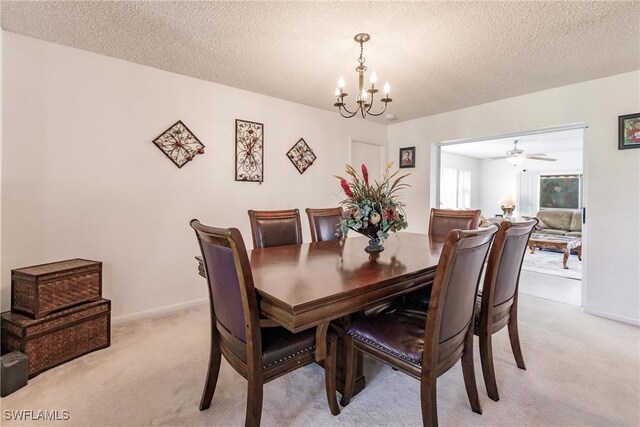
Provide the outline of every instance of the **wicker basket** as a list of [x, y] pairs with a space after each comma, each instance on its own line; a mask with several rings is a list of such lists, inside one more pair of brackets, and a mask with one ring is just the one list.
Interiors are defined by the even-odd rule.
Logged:
[[110, 345], [110, 301], [105, 298], [100, 301], [87, 303], [35, 320], [19, 314], [10, 312], [2, 313], [2, 354], [17, 350], [26, 354], [29, 359], [29, 379], [46, 370], [95, 350], [105, 348]]
[[20, 313], [35, 319], [41, 318], [49, 314], [89, 301], [96, 301], [101, 299], [102, 282], [102, 262], [79, 259], [73, 259], [64, 261], [12, 270], [11, 292], [12, 302], [11, 308], [13, 312]]

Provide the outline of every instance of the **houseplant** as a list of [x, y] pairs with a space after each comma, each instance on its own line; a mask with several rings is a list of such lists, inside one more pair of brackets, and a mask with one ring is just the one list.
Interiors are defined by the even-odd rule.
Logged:
[[368, 252], [379, 252], [383, 250], [382, 242], [388, 237], [388, 233], [400, 231], [408, 226], [403, 208], [404, 204], [398, 200], [399, 191], [409, 186], [401, 181], [410, 174], [398, 176], [399, 170], [390, 174], [393, 163], [389, 163], [380, 182], [374, 180], [370, 183], [367, 169], [365, 165], [361, 165], [361, 175], [351, 166], [347, 164], [348, 179], [338, 176], [342, 188], [347, 198], [341, 201], [343, 208], [343, 213], [341, 221], [341, 231], [344, 239], [350, 229], [370, 238], [369, 244], [364, 250]]

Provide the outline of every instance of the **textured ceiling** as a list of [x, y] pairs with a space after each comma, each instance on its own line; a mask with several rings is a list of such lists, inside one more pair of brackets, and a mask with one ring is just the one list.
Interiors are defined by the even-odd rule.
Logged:
[[388, 79], [392, 89], [389, 111], [400, 121], [466, 107], [512, 96], [639, 69], [640, 65], [639, 2], [317, 2], [106, 2], [2, 1], [2, 29], [170, 71], [330, 110], [337, 79], [342, 73], [347, 81], [346, 91], [355, 95], [358, 46], [352, 39], [357, 32], [369, 32], [373, 39], [365, 45], [366, 64], [377, 72], [382, 84]]

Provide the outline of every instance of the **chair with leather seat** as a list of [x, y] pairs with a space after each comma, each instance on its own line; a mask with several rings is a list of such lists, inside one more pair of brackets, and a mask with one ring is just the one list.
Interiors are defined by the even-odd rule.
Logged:
[[347, 405], [352, 397], [355, 377], [356, 351], [360, 351], [421, 381], [420, 393], [423, 423], [426, 427], [438, 425], [436, 390], [436, 379], [461, 360], [466, 390], [473, 412], [482, 413], [475, 378], [473, 356], [473, 333], [475, 300], [481, 275], [490, 245], [497, 228], [494, 224], [488, 228], [468, 231], [454, 230], [449, 233], [444, 244], [438, 264], [428, 309], [421, 310], [403, 306], [376, 316], [360, 316], [352, 320], [346, 327], [345, 351], [346, 367], [345, 391], [341, 403]]
[[[195, 231], [203, 257], [206, 276], [208, 282], [211, 318], [211, 345], [208, 371], [200, 405], [200, 411], [209, 409], [215, 390], [222, 357], [241, 375], [247, 379], [248, 387], [245, 426], [256, 426], [260, 424], [263, 396], [263, 384], [315, 361], [316, 335], [321, 336], [314, 328], [293, 334], [269, 319], [260, 319], [251, 269], [242, 236], [236, 228], [218, 228], [206, 226], [195, 219], [190, 224]], [[332, 414], [336, 415], [340, 412], [336, 397], [336, 348], [337, 333], [330, 329], [327, 333], [326, 357], [324, 361], [326, 394]]]
[[335, 240], [340, 237], [340, 226], [342, 215], [342, 209], [338, 207], [336, 208], [314, 209], [307, 208], [305, 211], [308, 217], [312, 242]]
[[512, 350], [517, 366], [521, 369], [526, 369], [520, 346], [517, 322], [519, 280], [524, 256], [526, 251], [529, 239], [539, 221], [535, 218], [525, 222], [516, 222], [502, 221], [491, 248], [481, 295], [477, 295], [474, 332], [479, 338], [479, 344], [483, 375], [488, 395], [493, 401], [498, 401], [499, 397], [494, 368], [492, 352], [492, 335], [507, 326]]
[[288, 245], [298, 245], [302, 244], [302, 236], [300, 215], [298, 209], [292, 209], [288, 210], [257, 211], [253, 210], [248, 211], [252, 233], [254, 249]]
[[[481, 210], [461, 210], [439, 209], [432, 208], [430, 213], [429, 232], [430, 237], [438, 239], [444, 239], [450, 231], [455, 229], [462, 230], [469, 230], [476, 229], [479, 225]], [[431, 290], [431, 286], [426, 286], [419, 290], [406, 295], [405, 300], [419, 307], [426, 308]]]
[[446, 237], [449, 232], [454, 229], [467, 230], [476, 229], [479, 225], [481, 210], [462, 210], [440, 209], [432, 208], [430, 214], [429, 229], [428, 234], [431, 236], [435, 236]]

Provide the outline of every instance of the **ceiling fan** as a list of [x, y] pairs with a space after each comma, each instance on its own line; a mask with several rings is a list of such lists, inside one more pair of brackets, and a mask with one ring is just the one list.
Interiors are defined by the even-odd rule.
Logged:
[[522, 160], [526, 159], [548, 161], [556, 161], [557, 159], [549, 157], [543, 153], [525, 153], [525, 151], [517, 148], [518, 140], [514, 140], [514, 149], [506, 152], [506, 156], [497, 157], [489, 158], [492, 160], [505, 159], [509, 163], [515, 166], [519, 164]]

